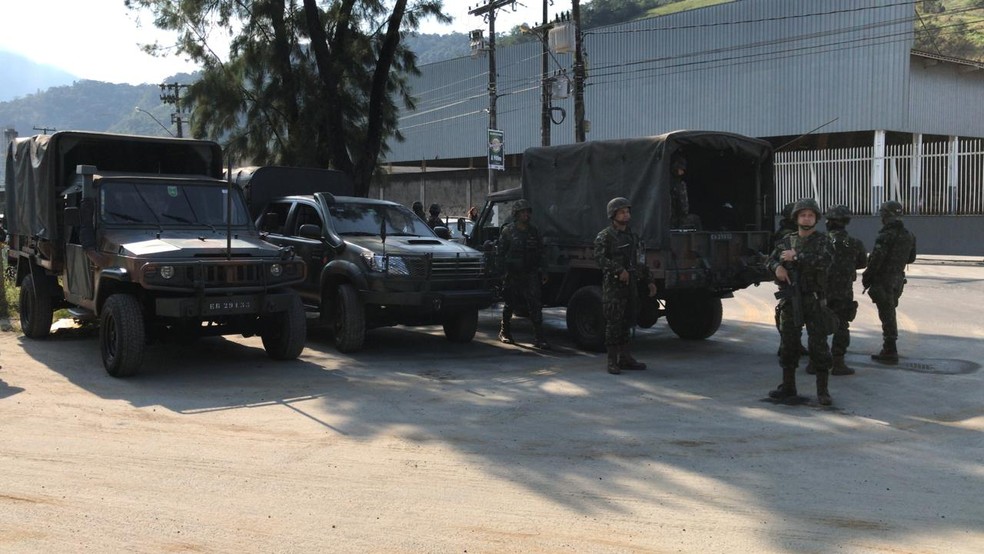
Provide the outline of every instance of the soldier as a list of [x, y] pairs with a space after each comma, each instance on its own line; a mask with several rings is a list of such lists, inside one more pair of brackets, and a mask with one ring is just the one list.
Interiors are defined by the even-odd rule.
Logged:
[[441, 209], [440, 205], [436, 203], [432, 203], [429, 208], [430, 217], [427, 219], [427, 223], [431, 228], [435, 228], [441, 226], [445, 226], [444, 221], [440, 217]]
[[[847, 348], [850, 343], [850, 322], [856, 318], [858, 303], [853, 299], [854, 283], [857, 278], [857, 269], [864, 269], [867, 264], [867, 252], [862, 241], [848, 234], [846, 227], [850, 222], [853, 214], [847, 206], [839, 205], [829, 208], [825, 216], [828, 235], [831, 246], [832, 261], [827, 282], [827, 305], [836, 315], [839, 321], [831, 342], [832, 366], [831, 375], [848, 375], [856, 373], [853, 369], [847, 366], [844, 359]], [[812, 365], [808, 364], [806, 369], [807, 373], [814, 373]]]
[[423, 210], [422, 202], [418, 201], [414, 201], [412, 205], [412, 209], [413, 213], [425, 221], [427, 220], [427, 216]]
[[671, 165], [672, 182], [670, 191], [671, 199], [671, 228], [678, 229], [694, 229], [699, 230], [701, 226], [700, 218], [695, 214], [690, 213], [688, 186], [685, 180], [688, 164], [686, 156], [683, 152], [677, 152], [673, 157]]
[[903, 212], [903, 206], [897, 201], [889, 201], [882, 204], [879, 210], [883, 226], [876, 237], [874, 247], [868, 260], [868, 266], [862, 276], [862, 284], [877, 307], [883, 334], [883, 346], [880, 352], [871, 356], [874, 361], [892, 364], [897, 363], [899, 358], [896, 343], [898, 335], [896, 316], [896, 309], [906, 281], [904, 271], [906, 264], [914, 262], [916, 255], [916, 237], [905, 228], [900, 218]]
[[605, 343], [607, 350], [607, 371], [612, 374], [620, 374], [622, 369], [642, 370], [647, 367], [633, 358], [629, 350], [629, 332], [635, 321], [634, 309], [638, 304], [638, 283], [647, 283], [650, 298], [658, 292], [644, 259], [644, 253], [637, 237], [628, 227], [631, 217], [631, 204], [625, 197], [616, 197], [607, 204], [607, 214], [612, 223], [598, 234], [595, 240], [595, 258], [603, 274], [602, 295], [605, 320]]
[[544, 339], [542, 333], [542, 315], [541, 286], [547, 282], [546, 260], [540, 231], [531, 223], [532, 209], [526, 200], [520, 199], [512, 207], [512, 222], [503, 227], [500, 234], [498, 246], [499, 266], [505, 269], [504, 286], [504, 302], [499, 337], [500, 341], [507, 344], [515, 343], [511, 334], [511, 320], [515, 305], [524, 304], [533, 325], [534, 337], [533, 347], [549, 350], [550, 346]]
[[[792, 219], [792, 212], [796, 202], [790, 202], [784, 206], [781, 212], [781, 217], [778, 228], [774, 233], [772, 239], [774, 244], [789, 234], [798, 232], [797, 222]], [[775, 325], [777, 330], [781, 333], [780, 322], [780, 312], [781, 302], [775, 307]], [[807, 348], [800, 343], [799, 348], [799, 352], [800, 356], [807, 356]], [[780, 348], [776, 355], [781, 355], [781, 341]]]
[[769, 397], [783, 401], [794, 401], [797, 397], [795, 374], [799, 358], [798, 348], [804, 324], [807, 330], [810, 362], [816, 373], [818, 402], [825, 407], [832, 404], [828, 383], [831, 358], [827, 337], [833, 329], [825, 302], [825, 290], [831, 258], [829, 240], [824, 233], [816, 231], [815, 227], [820, 215], [820, 209], [813, 199], [802, 199], [796, 203], [791, 215], [798, 225], [797, 233], [787, 235], [778, 242], [767, 264], [779, 283], [781, 340], [780, 364], [782, 368], [782, 382], [777, 389], [769, 392]]

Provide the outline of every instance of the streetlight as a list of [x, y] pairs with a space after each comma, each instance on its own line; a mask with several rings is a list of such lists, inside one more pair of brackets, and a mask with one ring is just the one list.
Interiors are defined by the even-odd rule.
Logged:
[[135, 111], [143, 113], [150, 117], [162, 128], [172, 137], [176, 136], [171, 132], [169, 128], [167, 127], [157, 118], [150, 112], [143, 109], [139, 107], [134, 107]]

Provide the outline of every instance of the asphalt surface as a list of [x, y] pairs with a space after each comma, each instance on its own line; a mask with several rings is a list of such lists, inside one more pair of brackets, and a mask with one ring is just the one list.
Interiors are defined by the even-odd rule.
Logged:
[[614, 376], [604, 373], [604, 355], [576, 351], [563, 328], [563, 310], [545, 314], [552, 351], [533, 350], [527, 321], [514, 323], [515, 347], [496, 342], [497, 312], [483, 312], [477, 341], [463, 346], [446, 342], [440, 328], [371, 331], [365, 352], [340, 356], [321, 333], [313, 333], [300, 360], [280, 364], [265, 357], [258, 339], [224, 338], [151, 346], [142, 371], [132, 379], [114, 380], [103, 371], [93, 330], [67, 327], [43, 341], [30, 341], [15, 332], [0, 332], [0, 552], [92, 551], [263, 552], [902, 552], [978, 553], [984, 551], [984, 395], [982, 391], [984, 265], [972, 260], [921, 260], [911, 268], [899, 314], [901, 363], [883, 366], [867, 358], [881, 343], [875, 306], [863, 296], [847, 361], [858, 374], [831, 378], [832, 408], [817, 406], [811, 377], [799, 370], [799, 389], [810, 401], [797, 407], [770, 403], [765, 394], [779, 383], [771, 285], [753, 288], [725, 301], [725, 321], [717, 335], [700, 342], [679, 341], [663, 323], [637, 333], [633, 353], [651, 369]]

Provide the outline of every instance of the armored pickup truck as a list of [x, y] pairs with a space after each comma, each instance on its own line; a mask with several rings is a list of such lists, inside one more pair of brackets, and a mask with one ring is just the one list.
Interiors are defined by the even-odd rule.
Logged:
[[[492, 286], [481, 251], [442, 238], [408, 208], [392, 202], [351, 196], [351, 182], [343, 172], [326, 170], [269, 166], [236, 173], [236, 179], [249, 193], [257, 225], [266, 240], [293, 249], [308, 265], [307, 279], [296, 286], [312, 319], [316, 319], [330, 331], [337, 350], [348, 353], [364, 348], [367, 330], [385, 326], [401, 325], [408, 326], [442, 325], [446, 338], [454, 342], [469, 343], [476, 333], [479, 310], [489, 307], [493, 301]], [[272, 189], [283, 196], [270, 195]]]
[[[654, 276], [658, 291], [656, 298], [641, 293], [642, 302], [636, 309], [637, 324], [649, 328], [665, 315], [670, 328], [682, 339], [698, 340], [713, 336], [722, 322], [722, 298], [732, 297], [735, 291], [772, 279], [762, 262], [771, 248], [774, 196], [772, 147], [765, 141], [729, 133], [702, 131], [677, 131], [660, 136], [530, 148], [523, 154], [521, 187], [491, 194], [467, 242], [474, 247], [486, 249], [491, 261], [500, 229], [510, 218], [512, 203], [524, 197], [533, 209], [533, 221], [545, 239], [549, 277], [542, 296], [545, 307], [566, 307], [566, 325], [576, 343], [585, 350], [604, 350], [604, 326], [601, 291], [602, 276], [594, 258], [593, 243], [598, 232], [609, 224], [606, 205], [613, 197], [626, 197], [632, 205], [631, 229], [642, 237], [646, 264]], [[674, 174], [676, 160], [686, 159], [686, 174], [682, 179]], [[674, 214], [674, 205], [689, 204], [687, 214]], [[679, 202], [683, 187], [690, 202]]]
[[21, 324], [27, 338], [42, 339], [50, 333], [54, 309], [66, 308], [79, 321], [98, 321], [103, 367], [114, 377], [132, 376], [140, 367], [147, 343], [168, 336], [189, 337], [232, 334], [259, 335], [270, 358], [295, 359], [305, 347], [306, 323], [300, 298], [289, 287], [305, 279], [305, 264], [288, 250], [262, 242], [252, 222], [241, 191], [222, 179], [222, 150], [216, 142], [69, 131], [14, 140], [8, 147], [6, 178], [10, 265], [16, 268]]

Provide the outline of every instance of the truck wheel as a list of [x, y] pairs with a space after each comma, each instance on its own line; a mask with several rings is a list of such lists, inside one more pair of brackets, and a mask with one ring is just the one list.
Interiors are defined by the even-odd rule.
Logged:
[[459, 343], [467, 343], [473, 340], [476, 333], [478, 322], [478, 310], [468, 310], [456, 313], [443, 323], [443, 327], [446, 338], [452, 342]]
[[41, 282], [35, 283], [34, 275], [28, 274], [22, 282], [19, 297], [20, 318], [22, 330], [27, 337], [34, 339], [44, 338], [49, 335], [53, 317], [53, 303], [47, 280], [42, 278]]
[[298, 358], [304, 348], [306, 337], [306, 319], [304, 309], [299, 297], [295, 295], [286, 311], [268, 316], [261, 334], [262, 343], [269, 357], [276, 360], [292, 360]]
[[722, 306], [720, 298], [703, 295], [694, 294], [677, 296], [666, 300], [666, 316], [669, 327], [679, 338], [687, 340], [702, 340], [711, 336], [719, 329], [722, 319]]
[[141, 307], [136, 298], [128, 294], [113, 294], [106, 301], [102, 309], [99, 335], [101, 351], [105, 369], [111, 376], [119, 378], [133, 376], [142, 362], [146, 339], [145, 326]]
[[566, 317], [567, 327], [577, 345], [584, 350], [599, 352], [604, 351], [605, 322], [603, 308], [601, 286], [586, 286], [577, 290], [571, 297], [567, 307]]
[[334, 300], [331, 304], [332, 308], [332, 329], [336, 347], [340, 352], [347, 353], [360, 350], [364, 346], [366, 327], [364, 309], [359, 299], [357, 290], [351, 284], [340, 284], [337, 289]]

